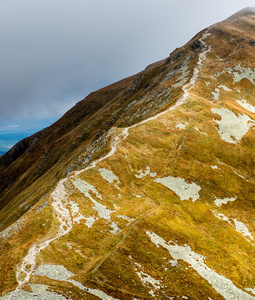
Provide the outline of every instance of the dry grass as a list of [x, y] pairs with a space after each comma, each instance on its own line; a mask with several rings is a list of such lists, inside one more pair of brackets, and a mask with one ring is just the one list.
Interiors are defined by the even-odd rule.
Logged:
[[[213, 119], [220, 118], [212, 113], [211, 109], [225, 107], [237, 114], [245, 113], [254, 119], [254, 114], [247, 111], [236, 103], [235, 99], [247, 99], [251, 104], [255, 88], [247, 79], [234, 83], [231, 76], [224, 71], [226, 65], [233, 68], [241, 59], [243, 64], [255, 68], [254, 48], [239, 38], [240, 31], [247, 40], [251, 33], [250, 25], [242, 20], [241, 24], [230, 22], [222, 23], [211, 29], [212, 35], [206, 40], [213, 45], [196, 85], [190, 90], [190, 96], [185, 104], [149, 122], [130, 129], [128, 137], [118, 145], [118, 151], [106, 160], [101, 161], [96, 167], [81, 173], [79, 177], [96, 187], [102, 197], [101, 201], [91, 192], [91, 197], [113, 211], [110, 219], [118, 225], [120, 230], [116, 235], [112, 234], [109, 222], [102, 218], [95, 221], [91, 228], [86, 227], [83, 219], [80, 224], [75, 223], [69, 233], [53, 242], [39, 254], [37, 260], [37, 264], [60, 264], [76, 274], [73, 278], [92, 288], [97, 288], [114, 297], [121, 299], [153, 299], [149, 292], [152, 287], [142, 283], [135, 268], [135, 263], [139, 263], [143, 272], [162, 282], [162, 286], [155, 294], [157, 299], [164, 299], [168, 297], [185, 296], [191, 299], [224, 299], [184, 261], [178, 261], [178, 266], [172, 266], [170, 262], [172, 258], [164, 248], [155, 246], [146, 234], [147, 230], [155, 232], [167, 241], [172, 241], [180, 245], [189, 245], [193, 251], [204, 256], [207, 266], [230, 279], [238, 288], [255, 287], [255, 249], [253, 244], [248, 241], [228, 223], [217, 218], [212, 211], [222, 213], [231, 220], [235, 218], [245, 224], [255, 237], [254, 172], [254, 129], [250, 130], [236, 145], [223, 142], [217, 131], [217, 125]], [[76, 150], [67, 154], [62, 150], [61, 154], [66, 155], [37, 181], [30, 185], [17, 197], [13, 201], [15, 208], [30, 196], [29, 204], [35, 204], [44, 192], [46, 197], [39, 202], [47, 201], [48, 205], [37, 214], [30, 210], [24, 221], [25, 227], [3, 243], [1, 250], [1, 267], [0, 288], [5, 292], [15, 287], [15, 267], [25, 255], [29, 246], [36, 242], [46, 239], [57, 231], [58, 224], [50, 204], [52, 200], [49, 195], [58, 179], [64, 176], [64, 169], [72, 164], [78, 167], [77, 160], [87, 142], [80, 144]], [[201, 187], [199, 200], [194, 202], [180, 199], [173, 191], [153, 181], [157, 178], [168, 176], [180, 177], [189, 182], [194, 182]], [[177, 75], [161, 84], [161, 80], [170, 71], [170, 66], [161, 62], [153, 71], [148, 72], [140, 87], [127, 101], [127, 105], [137, 98], [141, 104], [146, 95], [145, 85], [155, 77], [157, 88], [169, 86], [179, 79]], [[66, 185], [70, 200], [79, 204], [80, 213], [87, 217], [91, 216], [98, 217], [91, 201], [75, 188], [70, 179]], [[32, 276], [32, 281], [51, 285], [53, 290], [66, 295], [70, 290], [72, 299], [79, 297], [92, 300], [94, 296], [89, 296], [70, 284]], [[98, 171], [99, 167], [111, 170], [120, 180], [119, 189], [102, 178]], [[103, 116], [105, 108], [95, 118], [96, 127], [103, 119], [108, 121], [117, 110], [119, 98], [109, 111], [107, 118]], [[237, 197], [237, 201], [218, 207], [214, 204], [214, 199], [228, 197]], [[17, 218], [9, 205], [2, 210], [2, 215], [8, 219], [8, 225]], [[219, 99], [214, 101], [211, 93], [222, 81], [231, 91], [220, 90]], [[118, 115], [119, 125], [126, 126], [129, 122], [126, 116], [133, 117], [133, 110]], [[135, 176], [140, 170], [144, 171], [148, 165], [151, 172], [157, 172], [157, 177], [146, 176], [140, 179]], [[109, 139], [96, 153], [93, 158], [103, 156], [109, 148]], [[188, 67], [192, 70], [197, 61], [196, 49]], [[173, 68], [179, 68], [183, 57], [173, 61]], [[187, 123], [185, 129], [178, 130], [175, 126], [179, 123]], [[75, 137], [82, 132], [82, 126], [72, 131]], [[181, 93], [180, 89], [173, 92], [173, 102]], [[186, 56], [194, 39], [186, 47], [182, 55]], [[151, 116], [165, 107], [158, 110], [154, 107], [150, 112]], [[122, 89], [118, 86], [116, 94], [120, 96]], [[133, 220], [124, 220], [120, 215], [129, 217]], [[131, 123], [139, 121], [137, 116]], [[239, 39], [235, 44], [232, 38]], [[219, 169], [211, 169], [215, 165]], [[249, 56], [249, 62], [244, 58]], [[215, 75], [224, 70], [221, 75]], [[63, 143], [68, 141], [63, 137]], [[36, 191], [40, 185], [40, 192]]]

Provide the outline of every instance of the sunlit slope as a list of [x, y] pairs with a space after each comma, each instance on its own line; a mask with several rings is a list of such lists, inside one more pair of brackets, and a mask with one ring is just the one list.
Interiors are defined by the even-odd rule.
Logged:
[[[104, 141], [106, 149], [94, 158], [94, 163], [81, 165], [75, 156], [70, 162], [70, 172], [47, 192], [45, 196], [16, 223], [3, 233], [0, 264], [1, 270], [0, 286], [3, 293], [12, 292], [0, 299], [23, 299], [34, 296], [58, 299], [254, 299], [255, 289], [255, 191], [254, 187], [255, 101], [255, 47], [252, 42], [255, 31], [255, 17], [251, 12], [229, 19], [202, 32], [189, 44], [172, 55], [167, 70], [156, 75], [157, 86], [145, 94], [131, 98], [129, 107], [116, 124], [100, 141], [91, 146], [92, 153], [102, 151], [98, 144]], [[164, 96], [168, 101], [170, 109], [140, 124], [142, 112], [147, 111], [149, 117], [155, 114], [155, 103]], [[31, 197], [36, 185], [25, 190]], [[48, 189], [47, 181], [41, 183], [43, 188]]]
[[[176, 101], [181, 92], [181, 88], [173, 88], [161, 86], [161, 80], [174, 67], [178, 72], [182, 66], [182, 58], [173, 54], [171, 59], [161, 61], [151, 65], [140, 73], [92, 93], [69, 111], [58, 121], [46, 129], [38, 139], [29, 139], [33, 142], [20, 152], [23, 142], [18, 143], [5, 155], [0, 158], [0, 230], [4, 229], [18, 219], [51, 190], [58, 181], [72, 171], [86, 166], [93, 160], [108, 152], [107, 138], [109, 130], [114, 126], [128, 126], [156, 114], [170, 106]], [[196, 59], [196, 50], [193, 54], [194, 62]]]

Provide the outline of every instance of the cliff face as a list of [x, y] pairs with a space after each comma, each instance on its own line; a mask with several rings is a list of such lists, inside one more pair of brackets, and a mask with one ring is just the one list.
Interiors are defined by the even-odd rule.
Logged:
[[253, 299], [255, 291], [255, 257], [254, 238], [255, 218], [254, 178], [255, 78], [255, 10], [250, 8], [236, 14], [225, 21], [212, 26], [202, 31], [183, 47], [174, 51], [168, 58], [149, 66], [142, 72], [91, 94], [66, 113], [60, 120], [42, 132], [22, 142], [0, 159], [1, 171], [1, 232], [0, 287], [4, 299], [21, 299], [35, 296], [57, 299]]

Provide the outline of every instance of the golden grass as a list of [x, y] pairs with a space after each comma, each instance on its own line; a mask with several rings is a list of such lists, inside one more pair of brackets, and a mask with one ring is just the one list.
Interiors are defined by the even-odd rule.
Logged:
[[[80, 174], [80, 178], [95, 186], [102, 196], [102, 200], [90, 193], [95, 200], [112, 210], [111, 218], [118, 226], [120, 230], [116, 235], [110, 233], [111, 228], [106, 219], [98, 219], [91, 228], [86, 227], [83, 219], [79, 224], [75, 223], [68, 234], [54, 241], [37, 256], [37, 264], [61, 264], [76, 274], [75, 279], [92, 288], [98, 288], [114, 297], [122, 299], [153, 299], [149, 293], [150, 287], [143, 285], [137, 273], [135, 262], [141, 264], [141, 271], [162, 282], [162, 288], [154, 293], [159, 300], [167, 297], [186, 296], [192, 299], [223, 298], [185, 262], [179, 261], [177, 266], [172, 266], [170, 262], [172, 258], [164, 248], [155, 246], [146, 234], [147, 230], [155, 232], [167, 241], [190, 246], [193, 251], [204, 256], [208, 267], [232, 280], [235, 285], [242, 289], [255, 286], [255, 247], [229, 224], [215, 217], [213, 211], [224, 214], [231, 220], [235, 218], [245, 224], [253, 235], [255, 234], [254, 161], [255, 163], [253, 128], [235, 145], [226, 143], [219, 137], [215, 120], [220, 117], [212, 113], [211, 108], [227, 107], [236, 114], [245, 113], [254, 119], [254, 114], [248, 112], [237, 104], [234, 99], [245, 99], [252, 101], [255, 88], [247, 79], [234, 84], [231, 75], [225, 72], [215, 77], [225, 66], [234, 67], [241, 58], [248, 65], [246, 58], [249, 54], [250, 67], [255, 67], [252, 49], [246, 45], [245, 51], [241, 40], [235, 45], [230, 41], [233, 37], [237, 38], [236, 25], [231, 23], [218, 24], [206, 40], [214, 45], [205, 65], [201, 68], [199, 80], [190, 91], [190, 96], [185, 104], [151, 121], [130, 129], [128, 137], [118, 145], [118, 151], [106, 160], [101, 161], [97, 166]], [[0, 289], [5, 292], [15, 287], [15, 267], [26, 254], [29, 246], [54, 235], [58, 229], [58, 222], [50, 204], [52, 199], [49, 195], [59, 178], [63, 177], [66, 169], [70, 164], [76, 165], [78, 157], [84, 152], [85, 143], [79, 146], [75, 152], [64, 158], [36, 182], [32, 184], [11, 202], [17, 207], [30, 197], [28, 204], [33, 205], [45, 194], [40, 203], [46, 200], [48, 204], [39, 214], [28, 213], [24, 221], [26, 226], [7, 241], [2, 243], [0, 266], [3, 271], [0, 276]], [[182, 201], [173, 191], [153, 181], [157, 178], [167, 176], [181, 177], [188, 182], [194, 182], [201, 187], [199, 199], [194, 202], [186, 200]], [[46, 278], [32, 277], [32, 282], [40, 282], [51, 285], [51, 289], [74, 299], [95, 299], [68, 283], [58, 282]], [[90, 200], [77, 190], [69, 179], [66, 188], [70, 199], [79, 205], [80, 213], [87, 217], [97, 215]], [[165, 65], [165, 70], [158, 74], [162, 65], [147, 76], [141, 88], [128, 99], [129, 104], [135, 99], [142, 100], [146, 93], [143, 86], [155, 76], [160, 87], [170, 85], [177, 80], [177, 75], [160, 86], [160, 81], [171, 68]], [[119, 189], [102, 178], [98, 171], [99, 167], [111, 170], [120, 180]], [[221, 90], [218, 101], [214, 101], [211, 93], [222, 82], [233, 90], [229, 92]], [[217, 207], [213, 201], [217, 198], [227, 198], [237, 196], [237, 201]], [[8, 206], [1, 214], [7, 218], [6, 225], [16, 219], [13, 209]], [[140, 179], [135, 176], [140, 170], [144, 171], [149, 165], [151, 172], [157, 172], [157, 177], [146, 176]], [[93, 159], [101, 157], [109, 150], [109, 139], [107, 143], [94, 154]], [[109, 120], [112, 111], [110, 109], [105, 118], [97, 114], [94, 125], [99, 126], [100, 122]], [[119, 112], [119, 125], [124, 126], [128, 125], [127, 114]], [[198, 60], [194, 54], [191, 59], [189, 68], [192, 70]], [[172, 104], [180, 95], [180, 89], [173, 92]], [[187, 123], [185, 129], [178, 130], [175, 126], [179, 123]], [[250, 32], [247, 23], [242, 23], [242, 27], [249, 31], [243, 34], [247, 37]], [[129, 221], [119, 218], [121, 214], [133, 219]], [[173, 61], [174, 67], [179, 66], [181, 61]], [[152, 115], [158, 112], [155, 106], [150, 113]], [[81, 125], [75, 136], [83, 130]], [[185, 56], [190, 51], [184, 50]], [[219, 169], [211, 169], [215, 165]], [[244, 176], [248, 181], [238, 175]]]

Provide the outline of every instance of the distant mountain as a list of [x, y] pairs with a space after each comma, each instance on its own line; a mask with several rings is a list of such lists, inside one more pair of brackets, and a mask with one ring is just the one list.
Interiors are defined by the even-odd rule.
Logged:
[[255, 12], [254, 8], [248, 8], [219, 23], [201, 31], [184, 46], [173, 51], [168, 58], [152, 64], [140, 73], [92, 93], [76, 105], [53, 125], [34, 135], [21, 141], [0, 158], [0, 282], [1, 299], [136, 299], [255, 299], [255, 151]]
[[19, 141], [29, 136], [29, 133], [27, 132], [2, 132], [4, 131], [0, 132], [0, 153], [4, 154], [5, 153], [9, 151], [11, 146], [9, 145], [14, 145]]

